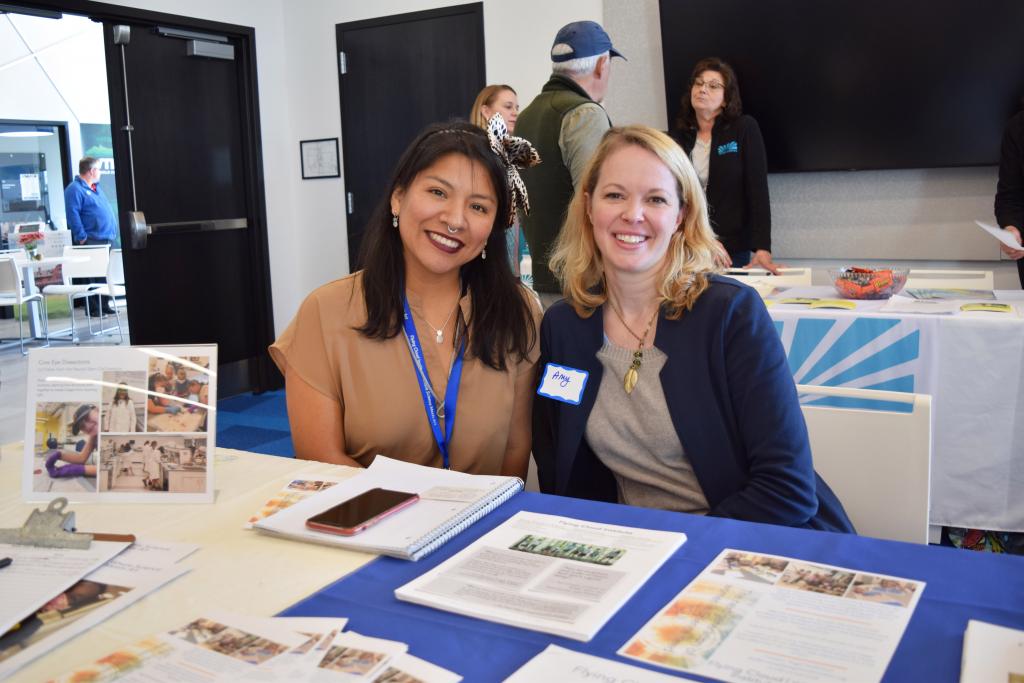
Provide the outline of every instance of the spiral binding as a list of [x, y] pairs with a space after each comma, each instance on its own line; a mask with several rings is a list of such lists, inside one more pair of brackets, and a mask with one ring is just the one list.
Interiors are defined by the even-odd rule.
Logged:
[[482, 500], [475, 506], [464, 511], [454, 519], [452, 523], [434, 530], [429, 535], [419, 539], [410, 546], [410, 559], [418, 560], [430, 554], [477, 521], [498, 507], [524, 488], [524, 483], [520, 478], [515, 478], [507, 484], [505, 488], [498, 491], [493, 497]]

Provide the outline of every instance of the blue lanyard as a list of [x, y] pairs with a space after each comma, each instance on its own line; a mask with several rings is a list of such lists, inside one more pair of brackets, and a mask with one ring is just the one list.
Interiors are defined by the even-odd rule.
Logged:
[[442, 416], [445, 422], [445, 428], [443, 434], [440, 426], [434, 396], [418, 336], [412, 317], [407, 298], [403, 296], [404, 313], [403, 326], [406, 339], [414, 365], [424, 407], [435, 440], [442, 455], [444, 469], [450, 469], [449, 446], [455, 419], [457, 396], [459, 390], [465, 347], [465, 339], [461, 339], [459, 350], [452, 362], [444, 399]]

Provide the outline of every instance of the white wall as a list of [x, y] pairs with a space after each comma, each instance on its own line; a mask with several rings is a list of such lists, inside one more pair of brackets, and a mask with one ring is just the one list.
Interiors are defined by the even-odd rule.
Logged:
[[[289, 85], [291, 111], [290, 144], [297, 149], [297, 140], [341, 136], [340, 107], [336, 61], [335, 24], [459, 4], [464, 0], [378, 0], [374, 2], [307, 0], [300, 11], [285, 11], [288, 70], [293, 79]], [[550, 74], [549, 49], [560, 26], [578, 19], [602, 20], [600, 0], [562, 0], [556, 3], [539, 0], [483, 0], [486, 73], [488, 82], [506, 82], [516, 89], [524, 106], [538, 93]], [[344, 198], [344, 180], [302, 180], [298, 173], [290, 175], [295, 230], [312, 238], [315, 247], [296, 255], [301, 266], [294, 271], [295, 280], [289, 291], [282, 291], [275, 272], [275, 320], [279, 330], [288, 322], [306, 292], [345, 273], [348, 256]], [[466, 102], [467, 114], [473, 102]]]

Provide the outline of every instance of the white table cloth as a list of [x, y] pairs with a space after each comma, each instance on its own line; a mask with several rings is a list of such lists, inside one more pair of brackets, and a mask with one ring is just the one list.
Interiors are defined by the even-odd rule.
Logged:
[[[769, 312], [776, 324], [798, 383], [896, 390], [932, 394], [933, 440], [930, 520], [932, 524], [1024, 532], [1024, 319], [1019, 315], [1024, 309], [1024, 291], [996, 291], [997, 299], [1016, 305], [1018, 315], [976, 312], [951, 315], [888, 314], [880, 310], [885, 301], [858, 301], [856, 310], [820, 309], [770, 302]], [[774, 299], [796, 296], [838, 298], [832, 287], [805, 287], [786, 290]]]

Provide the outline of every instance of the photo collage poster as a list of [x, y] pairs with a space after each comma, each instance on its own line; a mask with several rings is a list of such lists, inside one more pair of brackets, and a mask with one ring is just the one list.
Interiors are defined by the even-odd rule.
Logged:
[[82, 347], [33, 349], [29, 355], [22, 491], [26, 501], [45, 501], [64, 496], [72, 502], [105, 501], [169, 503], [174, 502], [214, 502], [213, 466], [216, 428], [217, 345], [143, 347]]

